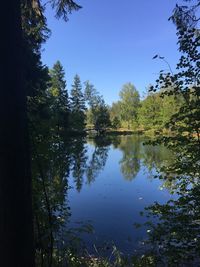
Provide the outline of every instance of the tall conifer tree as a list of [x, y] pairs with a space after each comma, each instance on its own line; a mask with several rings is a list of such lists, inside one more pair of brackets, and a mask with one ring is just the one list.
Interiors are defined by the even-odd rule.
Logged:
[[53, 121], [53, 125], [59, 133], [60, 130], [65, 130], [65, 131], [69, 129], [69, 105], [68, 92], [66, 87], [65, 74], [64, 69], [59, 60], [54, 65], [52, 70], [50, 71], [51, 81], [50, 91], [51, 103]]
[[86, 108], [85, 105], [85, 101], [84, 96], [82, 92], [82, 87], [80, 77], [76, 74], [74, 78], [74, 81], [72, 85], [71, 96], [71, 122], [73, 131], [78, 132], [82, 132], [84, 131], [86, 118], [85, 112]]

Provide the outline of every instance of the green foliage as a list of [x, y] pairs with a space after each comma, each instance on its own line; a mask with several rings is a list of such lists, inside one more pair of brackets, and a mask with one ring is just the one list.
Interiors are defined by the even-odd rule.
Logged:
[[[180, 95], [173, 95], [173, 88], [168, 84], [164, 85], [167, 87], [162, 86], [158, 92], [151, 92], [150, 86], [147, 96], [142, 100], [140, 100], [139, 95], [137, 91], [132, 84], [126, 84], [120, 93], [120, 101], [113, 103], [109, 111], [111, 120], [112, 127], [116, 129], [122, 127], [130, 129], [130, 128], [135, 129], [147, 131], [151, 131], [155, 133], [162, 132], [167, 128], [167, 124], [169, 121], [172, 115], [178, 113], [184, 102], [184, 98]], [[168, 129], [169, 132], [173, 129]]]
[[[53, 70], [53, 77], [49, 78], [49, 70], [41, 63], [41, 52], [40, 50], [42, 43], [46, 41], [50, 32], [47, 26], [44, 12], [46, 4], [38, 0], [34, 1], [21, 0], [21, 20], [23, 35], [23, 75], [28, 105], [29, 128], [31, 145], [33, 196], [34, 226], [34, 232], [36, 259], [37, 266], [56, 266], [53, 257], [54, 249], [60, 245], [63, 241], [61, 233], [61, 227], [69, 214], [65, 199], [66, 190], [68, 189], [66, 177], [68, 174], [68, 152], [60, 135], [60, 141], [54, 134], [57, 130], [57, 126], [65, 127], [65, 109], [67, 105], [65, 105], [64, 86], [64, 80], [56, 83], [56, 79], [63, 79], [63, 72], [62, 67]], [[69, 13], [74, 10], [78, 10], [79, 6], [70, 0], [64, 1], [48, 1], [56, 11], [57, 16], [63, 16], [66, 20]], [[50, 94], [49, 87], [52, 79], [55, 94]], [[55, 105], [58, 108], [55, 113]]]
[[181, 56], [176, 69], [176, 73], [165, 73], [161, 72], [156, 87], [158, 89], [170, 87], [174, 89], [170, 91], [162, 91], [164, 97], [171, 95], [183, 100], [179, 112], [172, 114], [168, 122], [168, 127], [174, 130], [174, 135], [167, 137], [161, 137], [152, 144], [162, 143], [175, 152], [175, 156], [174, 160], [169, 166], [163, 165], [162, 170], [165, 174], [160, 175], [160, 179], [164, 180], [165, 182], [172, 181], [174, 190], [176, 194], [176, 198], [171, 200], [164, 204], [156, 203], [147, 208], [148, 214], [154, 218], [151, 224], [151, 230], [148, 242], [154, 246], [152, 252], [157, 261], [160, 265], [177, 266], [198, 266], [200, 254], [199, 246], [200, 242], [199, 229], [200, 214], [199, 199], [200, 194], [199, 185], [200, 164], [199, 166], [200, 150], [199, 151], [200, 143], [199, 133], [200, 123], [200, 88], [199, 65], [200, 54], [199, 49], [200, 44], [199, 29], [196, 27], [198, 19], [195, 14], [196, 9], [200, 6], [200, 2], [198, 1], [192, 6], [176, 6], [172, 18], [177, 27], [177, 32], [179, 48]]
[[162, 106], [161, 104], [162, 100], [158, 94], [149, 94], [141, 103], [141, 105], [139, 111], [139, 116], [138, 114], [140, 124], [145, 130], [154, 129], [154, 130], [162, 127], [162, 118], [161, 114], [162, 110]]
[[[109, 112], [110, 112], [110, 115], [111, 123], [114, 129], [116, 126], [116, 128], [120, 128], [122, 123], [121, 112], [121, 105], [119, 100], [118, 102], [114, 103], [116, 102], [113, 102]], [[117, 121], [119, 121], [119, 125], [116, 124]]]
[[94, 86], [87, 81], [85, 84], [85, 98], [88, 103], [89, 107], [90, 108], [88, 113], [90, 120], [90, 121], [94, 126], [94, 128], [97, 132], [98, 133], [104, 132], [111, 124], [110, 120], [110, 116], [108, 108], [104, 101], [103, 97], [99, 95], [99, 94], [94, 87]]
[[[86, 253], [82, 256], [80, 256], [71, 252], [68, 255], [68, 261], [70, 265], [70, 266], [75, 267], [131, 267], [132, 265], [131, 261], [130, 261], [120, 253], [120, 252], [114, 245], [111, 253], [112, 254], [107, 257], [97, 256], [90, 255], [89, 253]], [[100, 251], [97, 251], [98, 255], [100, 254]]]
[[72, 85], [70, 102], [71, 114], [71, 118], [70, 122], [71, 122], [72, 131], [76, 132], [80, 132], [80, 133], [84, 131], [86, 122], [86, 117], [85, 110], [86, 112], [85, 101], [84, 96], [82, 92], [82, 87], [80, 79], [81, 78], [77, 75], [76, 74], [74, 78], [74, 82]]
[[138, 110], [140, 102], [139, 94], [135, 87], [130, 83], [126, 83], [128, 84], [125, 84], [119, 94], [120, 96], [121, 117], [123, 121], [125, 121], [127, 124], [128, 128], [130, 128], [137, 125], [138, 119]]
[[183, 104], [183, 100], [180, 96], [166, 95], [166, 90], [162, 89], [163, 90], [157, 93], [149, 93], [148, 95], [141, 103], [138, 114], [140, 127], [141, 127], [145, 130], [162, 130], [162, 129], [167, 127], [167, 123], [168, 123], [172, 116], [179, 112], [179, 110]]
[[54, 8], [56, 12], [56, 17], [58, 18], [62, 18], [66, 21], [68, 21], [68, 15], [71, 14], [72, 11], [76, 11], [80, 9], [82, 7], [76, 3], [72, 0], [50, 0], [48, 3], [52, 6], [53, 10]]
[[95, 107], [95, 110], [93, 110], [94, 118], [95, 116], [94, 123], [94, 127], [95, 129], [98, 133], [103, 132], [110, 126], [110, 119], [109, 115], [108, 108], [104, 102], [105, 101], [99, 101], [99, 105]]
[[119, 121], [118, 117], [114, 117], [112, 121], [111, 125], [113, 129], [117, 129], [120, 128], [121, 124], [120, 123], [120, 119]]
[[70, 214], [68, 205], [65, 198], [68, 190], [68, 183], [66, 178], [69, 173], [69, 152], [67, 144], [57, 140], [57, 138], [46, 136], [46, 138], [42, 140], [38, 140], [34, 144], [32, 150], [32, 164], [33, 186], [33, 195], [34, 221], [35, 222], [34, 229], [36, 248], [36, 260], [37, 266], [53, 266], [57, 266], [54, 263], [54, 253], [63, 241], [64, 237], [63, 233], [64, 225]]
[[65, 132], [69, 131], [69, 123], [70, 109], [69, 104], [68, 93], [66, 87], [65, 75], [64, 70], [60, 62], [58, 60], [54, 65], [52, 70], [50, 70], [50, 86], [48, 90], [48, 95], [50, 107], [52, 124], [51, 126], [52, 130], [56, 130], [56, 134], [64, 133]]

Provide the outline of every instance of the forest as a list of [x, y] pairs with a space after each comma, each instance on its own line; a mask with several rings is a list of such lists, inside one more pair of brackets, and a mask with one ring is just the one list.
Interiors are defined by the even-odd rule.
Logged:
[[[161, 266], [200, 266], [200, 237], [199, 233], [200, 209], [199, 203], [200, 189], [199, 179], [200, 167], [199, 161], [200, 153], [200, 37], [198, 14], [200, 1], [183, 1], [183, 5], [176, 5], [169, 20], [176, 26], [178, 47], [180, 54], [180, 59], [177, 63], [175, 72], [161, 70], [155, 83], [148, 86], [145, 96], [140, 96], [139, 91], [132, 83], [127, 81], [121, 88], [118, 101], [108, 105], [98, 90], [89, 80], [83, 82], [77, 73], [71, 85], [67, 82], [67, 74], [59, 58], [51, 68], [43, 64], [41, 58], [41, 46], [49, 40], [50, 32], [45, 15], [45, 4], [41, 1], [16, 0], [5, 3], [7, 24], [3, 31], [3, 50], [7, 56], [2, 62], [3, 67], [1, 72], [3, 85], [0, 95], [1, 104], [0, 113], [1, 125], [0, 206], [1, 210], [0, 231], [1, 242], [0, 249], [0, 266], [5, 267], [13, 266], [26, 267], [54, 267], [61, 266], [80, 267]], [[90, 226], [82, 224], [78, 229], [67, 228], [67, 222], [71, 215], [71, 209], [66, 200], [70, 190], [69, 175], [73, 174], [76, 190], [81, 193], [84, 175], [88, 184], [92, 184], [105, 166], [111, 144], [122, 152], [123, 156], [119, 163], [122, 173], [126, 180], [131, 180], [138, 174], [141, 167], [138, 158], [150, 171], [154, 168], [160, 173], [153, 178], [159, 178], [168, 189], [176, 193], [176, 197], [163, 204], [156, 202], [146, 207], [144, 212], [148, 219], [149, 234], [147, 239], [148, 249], [141, 253], [127, 256], [122, 254], [113, 244], [112, 257], [87, 254], [79, 239], [79, 232], [91, 232]], [[58, 19], [60, 18], [67, 22], [71, 13], [82, 9], [80, 5], [71, 0], [50, 0], [49, 3]], [[120, 139], [120, 135], [145, 135], [144, 153], [140, 147], [132, 146], [133, 141]], [[86, 142], [93, 144], [95, 148], [89, 161], [87, 157]], [[153, 151], [160, 144], [171, 151], [172, 156], [162, 148], [160, 153]], [[153, 59], [163, 61], [170, 66], [163, 56], [155, 55]], [[164, 155], [169, 157], [167, 164], [161, 164], [166, 161]], [[136, 136], [134, 142], [139, 142]]]
[[[49, 124], [48, 129], [56, 130], [58, 135], [62, 133], [64, 136], [83, 135], [89, 133], [93, 130], [97, 134], [105, 134], [110, 132], [121, 133], [127, 132], [156, 133], [162, 132], [167, 133], [173, 131], [167, 125], [173, 115], [179, 112], [180, 108], [184, 107], [185, 100], [182, 95], [172, 95], [173, 87], [171, 86], [166, 87], [162, 86], [158, 92], [152, 92], [150, 85], [145, 97], [141, 100], [139, 93], [133, 84], [129, 82], [123, 85], [119, 94], [120, 100], [114, 103], [110, 106], [106, 104], [103, 98], [99, 93], [93, 84], [87, 81], [82, 84], [78, 74], [75, 75], [74, 80], [70, 90], [67, 89], [67, 84], [65, 78], [65, 72], [61, 63], [57, 60], [52, 69], [46, 71], [46, 87], [42, 95], [38, 95], [37, 99], [30, 97], [30, 122], [32, 119], [31, 114], [34, 114], [32, 105], [41, 112], [40, 123], [43, 119], [44, 124]], [[36, 101], [43, 103], [38, 108]], [[189, 94], [192, 95], [192, 87]]]

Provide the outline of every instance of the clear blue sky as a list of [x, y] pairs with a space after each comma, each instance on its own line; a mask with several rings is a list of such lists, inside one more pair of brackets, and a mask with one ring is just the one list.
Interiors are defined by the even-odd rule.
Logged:
[[142, 96], [145, 89], [149, 84], [154, 82], [158, 76], [159, 69], [168, 68], [164, 63], [158, 60], [151, 60], [156, 53], [164, 56], [173, 68], [179, 57], [177, 50], [177, 42], [175, 26], [168, 19], [177, 1], [173, 0], [80, 0], [77, 2], [83, 6], [81, 10], [71, 14], [67, 23], [60, 20], [55, 19], [53, 11], [49, 8], [45, 11], [48, 21], [48, 25], [52, 32], [51, 36], [43, 47], [42, 56], [42, 62], [51, 68], [56, 60], [60, 60], [64, 67], [66, 72], [66, 79], [70, 91], [73, 78], [76, 73], [80, 75], [82, 81], [90, 80], [104, 97], [105, 101], [109, 104], [119, 99], [119, 92], [125, 82], [132, 82], [136, 87]]

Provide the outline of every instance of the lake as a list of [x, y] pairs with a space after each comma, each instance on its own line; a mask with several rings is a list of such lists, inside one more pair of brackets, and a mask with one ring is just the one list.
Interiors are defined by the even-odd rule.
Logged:
[[170, 183], [166, 183], [154, 177], [159, 171], [163, 164], [169, 164], [173, 160], [172, 154], [164, 146], [159, 146], [143, 145], [144, 141], [148, 141], [143, 136], [131, 135], [129, 136], [121, 136], [102, 138], [88, 139], [86, 143], [80, 145], [74, 158], [69, 180], [70, 189], [68, 193], [67, 200], [71, 210], [71, 215], [69, 225], [76, 228], [83, 224], [91, 225], [93, 230], [91, 234], [83, 232], [81, 236], [89, 251], [100, 250], [105, 247], [109, 249], [114, 244], [123, 253], [128, 254], [145, 249], [144, 240], [147, 236], [148, 226], [136, 227], [138, 224], [142, 224], [146, 222], [147, 218], [141, 214], [146, 206], [152, 204], [156, 201], [161, 204], [173, 197], [170, 193]]

